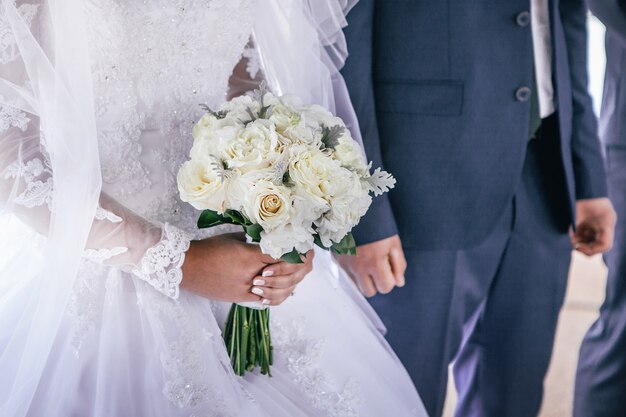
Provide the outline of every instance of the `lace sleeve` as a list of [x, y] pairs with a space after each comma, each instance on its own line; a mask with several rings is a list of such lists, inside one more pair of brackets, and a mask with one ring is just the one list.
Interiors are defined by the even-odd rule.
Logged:
[[[31, 88], [29, 76], [25, 63], [20, 55], [16, 38], [5, 14], [4, 3], [0, 0], [0, 36], [0, 214], [17, 217], [21, 222], [44, 236], [51, 236], [54, 216], [58, 216], [60, 209], [55, 199], [57, 176], [50, 157], [44, 119], [39, 116], [35, 98], [38, 93]], [[178, 287], [182, 279], [181, 267], [184, 260], [184, 254], [189, 246], [189, 236], [169, 224], [161, 227], [148, 221], [130, 210], [106, 194], [101, 193], [82, 256], [94, 262], [116, 267], [136, 275], [167, 296], [176, 298], [179, 292]], [[46, 39], [37, 25], [38, 14], [42, 11], [39, 4], [20, 3], [14, 6], [26, 28], [40, 39]], [[19, 92], [10, 97], [2, 93]], [[33, 97], [30, 104], [27, 97]]]
[[133, 271], [134, 274], [147, 282], [160, 292], [172, 298], [177, 298], [179, 294], [179, 286], [182, 280], [182, 267], [185, 257], [185, 252], [189, 249], [190, 243], [190, 236], [183, 231], [165, 223], [161, 239], [157, 244], [147, 250], [139, 265]]

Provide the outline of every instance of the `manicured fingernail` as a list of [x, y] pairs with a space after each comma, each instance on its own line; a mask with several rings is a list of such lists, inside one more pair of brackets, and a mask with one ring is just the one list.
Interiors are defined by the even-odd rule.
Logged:
[[266, 281], [261, 279], [257, 279], [253, 280], [253, 285], [256, 286], [264, 286], [266, 283]]
[[265, 293], [264, 292], [261, 288], [253, 287], [251, 291], [254, 294], [259, 295], [257, 296], [261, 296]]
[[270, 300], [266, 299], [263, 299], [262, 302], [263, 305], [268, 305], [270, 304]]
[[274, 271], [272, 270], [265, 270], [267, 271], [263, 271], [262, 276], [265, 277], [269, 277], [274, 275]]

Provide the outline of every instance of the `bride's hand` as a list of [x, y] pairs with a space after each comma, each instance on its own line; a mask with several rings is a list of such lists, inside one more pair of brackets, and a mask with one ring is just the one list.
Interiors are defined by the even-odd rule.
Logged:
[[300, 283], [313, 268], [314, 251], [309, 251], [303, 258], [304, 263], [300, 264], [292, 264], [282, 261], [278, 263], [270, 265], [264, 268], [260, 276], [256, 276], [253, 281], [253, 288], [251, 291], [263, 298], [268, 305], [278, 305], [285, 301], [288, 297], [294, 294], [296, 286]]
[[[291, 293], [296, 285], [312, 269], [312, 256], [307, 256], [307, 263], [292, 266], [284, 262], [276, 260], [262, 253], [257, 245], [246, 244], [241, 233], [220, 235], [203, 240], [192, 241], [182, 266], [183, 276], [181, 287], [210, 299], [234, 302], [248, 302], [261, 301], [270, 305], [277, 305], [283, 302]], [[266, 280], [265, 285], [253, 287], [253, 281]], [[258, 288], [262, 290], [262, 294], [256, 289], [253, 294], [253, 288]], [[265, 277], [261, 276], [265, 272]]]

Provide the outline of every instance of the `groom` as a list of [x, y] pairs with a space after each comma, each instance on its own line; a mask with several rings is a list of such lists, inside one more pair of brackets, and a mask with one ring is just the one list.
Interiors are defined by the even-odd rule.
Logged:
[[[388, 328], [388, 338], [411, 375], [431, 416], [441, 416], [446, 390], [448, 364], [454, 360], [455, 381], [459, 394], [457, 416], [504, 417], [537, 415], [542, 399], [542, 383], [550, 358], [558, 314], [563, 302], [573, 242], [586, 255], [604, 251], [611, 245], [615, 213], [608, 199], [591, 101], [586, 90], [586, 10], [583, 0], [439, 0], [361, 0], [348, 17], [347, 36], [350, 56], [343, 72], [359, 119], [368, 157], [394, 174], [399, 182], [389, 197], [378, 198], [355, 232], [360, 254], [340, 260], [366, 295], [388, 291], [396, 284], [403, 285], [403, 249], [408, 263], [405, 288], [371, 300]], [[570, 241], [569, 228], [577, 225]]]
[[581, 346], [575, 386], [574, 417], [626, 416], [626, 402], [624, 398], [626, 391], [626, 129], [626, 74], [624, 66], [626, 62], [626, 0], [588, 0], [589, 7], [602, 21], [607, 27], [606, 38], [606, 56], [607, 60], [601, 118], [601, 131], [606, 153], [609, 191], [618, 212], [619, 221], [616, 228], [615, 247], [605, 258], [609, 269], [605, 300], [600, 311], [600, 316], [587, 333]]

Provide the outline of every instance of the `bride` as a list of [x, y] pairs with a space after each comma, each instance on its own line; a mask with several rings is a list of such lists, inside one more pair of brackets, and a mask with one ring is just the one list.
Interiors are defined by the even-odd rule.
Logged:
[[[225, 228], [212, 236], [195, 228], [196, 211], [178, 199], [175, 174], [189, 152], [192, 124], [202, 113], [199, 103], [215, 106], [230, 96], [246, 92], [264, 79], [275, 92], [288, 92], [341, 113], [358, 133], [339, 71], [346, 55], [341, 28], [351, 0], [0, 0], [0, 239], [0, 417], [173, 416], [426, 416], [410, 379], [380, 333], [381, 323], [327, 252], [308, 253], [306, 264], [295, 266], [272, 260]], [[271, 304], [275, 363], [271, 378], [251, 372], [241, 379], [233, 374], [220, 331], [230, 302], [265, 300]]]

